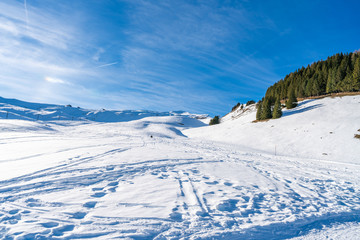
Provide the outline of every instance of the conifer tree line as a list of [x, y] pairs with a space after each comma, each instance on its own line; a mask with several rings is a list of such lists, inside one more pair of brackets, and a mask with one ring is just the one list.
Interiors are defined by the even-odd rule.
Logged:
[[286, 106], [289, 110], [297, 105], [297, 98], [316, 96], [330, 93], [345, 92], [360, 91], [360, 52], [354, 52], [345, 54], [339, 53], [328, 58], [299, 69], [287, 75], [287, 76], [268, 88], [264, 98], [258, 102], [258, 108], [256, 118], [258, 120], [263, 120], [271, 118], [278, 118], [282, 116], [280, 100], [286, 99]]
[[360, 52], [355, 52], [346, 54], [340, 53], [327, 58], [327, 60], [322, 60], [301, 68], [289, 74], [283, 79], [268, 88], [265, 98], [270, 98], [273, 103], [278, 96], [281, 99], [286, 99], [290, 89], [293, 89], [296, 97], [299, 98], [306, 97], [317, 96], [329, 93], [360, 91]]

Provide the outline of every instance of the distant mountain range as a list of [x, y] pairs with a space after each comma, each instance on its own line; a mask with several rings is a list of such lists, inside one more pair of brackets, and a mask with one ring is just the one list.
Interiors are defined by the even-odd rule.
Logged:
[[103, 109], [99, 110], [91, 110], [78, 107], [74, 107], [70, 105], [59, 105], [49, 104], [33, 103], [22, 101], [15, 99], [9, 99], [0, 97], [0, 119], [16, 119], [29, 120], [52, 121], [59, 120], [82, 121], [109, 122], [123, 122], [141, 119], [146, 117], [157, 116], [187, 116], [191, 118], [205, 119], [209, 116], [205, 114], [192, 114], [182, 111], [161, 112], [142, 110], [107, 110]]

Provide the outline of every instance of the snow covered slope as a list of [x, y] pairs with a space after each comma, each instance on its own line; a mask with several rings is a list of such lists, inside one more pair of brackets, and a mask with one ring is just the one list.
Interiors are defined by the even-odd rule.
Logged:
[[232, 120], [241, 119], [241, 122], [250, 122], [254, 120], [254, 114], [253, 114], [256, 110], [256, 104], [252, 104], [248, 106], [246, 106], [242, 109], [239, 107], [234, 110], [223, 117], [222, 116], [221, 121], [222, 123], [228, 121]]
[[[256, 239], [326, 239], [333, 236], [339, 239], [357, 239], [360, 226], [360, 162], [341, 146], [360, 144], [360, 140], [352, 138], [357, 131], [359, 97], [345, 97], [341, 99], [326, 99], [302, 103], [299, 108], [286, 112], [284, 118], [255, 124], [245, 117], [227, 121], [217, 126], [206, 126], [199, 120], [188, 115], [150, 116], [131, 121], [108, 122], [51, 120], [43, 121], [12, 119], [0, 119], [0, 239]], [[300, 123], [305, 124], [303, 129], [313, 134], [315, 148], [324, 131], [331, 131], [329, 143], [338, 143], [337, 138], [330, 141], [332, 136], [339, 136], [343, 141], [336, 150], [316, 158], [316, 150], [304, 151], [303, 146], [293, 145], [294, 152], [281, 151], [275, 156], [270, 143], [264, 147], [259, 143], [272, 141], [270, 137], [274, 128], [282, 129], [283, 137], [289, 140], [299, 132], [292, 129], [301, 127]], [[331, 109], [339, 109], [350, 118], [342, 124], [339, 117], [331, 116]], [[313, 122], [320, 125], [321, 132], [311, 128]], [[285, 142], [280, 133], [275, 133], [276, 140]], [[247, 140], [243, 135], [253, 133]], [[343, 150], [344, 157], [336, 158]], [[258, 144], [250, 142], [259, 138]], [[358, 155], [358, 147], [352, 152]], [[32, 115], [22, 110], [27, 117]], [[326, 123], [321, 114], [328, 118]], [[355, 130], [348, 139], [349, 132]], [[294, 121], [300, 125], [293, 126]]]
[[339, 162], [358, 163], [360, 154], [360, 140], [354, 138], [354, 134], [360, 134], [360, 96], [351, 96], [331, 98], [327, 98], [316, 100], [306, 100], [300, 103], [296, 108], [289, 110], [284, 109], [282, 118], [265, 122], [252, 123], [256, 118], [256, 109], [253, 107], [242, 114], [236, 112], [228, 114], [222, 124], [209, 127], [188, 130], [184, 133], [189, 136], [234, 144], [245, 151], [257, 151], [269, 154], [307, 158], [327, 160], [335, 160]]

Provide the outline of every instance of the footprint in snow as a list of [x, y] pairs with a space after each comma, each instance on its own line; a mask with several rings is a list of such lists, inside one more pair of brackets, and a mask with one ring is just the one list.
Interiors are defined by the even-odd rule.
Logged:
[[57, 228], [53, 229], [53, 235], [56, 236], [60, 236], [64, 235], [64, 232], [72, 231], [73, 230], [75, 226], [73, 225], [67, 225]]
[[245, 202], [249, 202], [250, 198], [249, 196], [242, 196], [242, 197]]
[[14, 215], [18, 213], [19, 211], [19, 209], [13, 209], [15, 210], [11, 210], [10, 209], [9, 214]]
[[70, 218], [79, 219], [83, 219], [86, 215], [88, 213], [82, 212], [78, 212], [70, 214], [73, 216]]
[[[47, 237], [41, 234], [37, 233], [30, 233], [23, 235], [20, 237], [15, 239], [32, 239], [30, 240], [35, 239], [47, 239]], [[7, 238], [4, 239], [14, 239], [11, 237]], [[22, 232], [18, 233], [16, 234], [22, 234], [20, 233]], [[15, 233], [14, 235], [16, 235]]]
[[170, 219], [172, 219], [174, 221], [182, 221], [182, 214], [178, 212], [172, 212], [170, 215]]
[[100, 198], [106, 195], [106, 193], [104, 192], [97, 192], [92, 195], [90, 196], [96, 198]]
[[117, 186], [118, 184], [118, 182], [111, 182], [107, 185], [110, 186]]
[[215, 185], [219, 183], [218, 181], [214, 181], [212, 182], [205, 182], [206, 184], [211, 185]]
[[21, 221], [21, 215], [19, 214], [15, 214], [17, 215], [6, 216], [6, 215], [1, 219], [0, 220], [1, 223], [15, 225], [13, 224], [17, 224], [20, 219]]
[[197, 210], [196, 215], [200, 217], [205, 217], [210, 216], [208, 215], [210, 214], [205, 211], [198, 211]]
[[94, 208], [97, 203], [96, 201], [91, 201], [89, 202], [88, 202], [84, 204], [83, 203], [83, 207], [90, 208]]
[[109, 171], [110, 171], [114, 170], [114, 166], [106, 166], [106, 170]]
[[216, 193], [213, 191], [208, 192], [204, 193], [204, 195], [208, 195], [211, 194], [212, 195]]
[[47, 222], [45, 223], [40, 223], [40, 225], [41, 225], [45, 228], [53, 228], [58, 226], [60, 224], [56, 222]]
[[25, 201], [27, 204], [25, 204], [29, 207], [41, 207], [42, 205], [40, 201], [40, 200], [32, 198], [30, 198]]
[[228, 199], [217, 205], [217, 209], [220, 211], [223, 211], [232, 212], [237, 209], [236, 205], [238, 202], [238, 200], [234, 199]]
[[157, 178], [161, 179], [167, 179], [169, 175], [165, 174], [160, 174], [162, 175]]

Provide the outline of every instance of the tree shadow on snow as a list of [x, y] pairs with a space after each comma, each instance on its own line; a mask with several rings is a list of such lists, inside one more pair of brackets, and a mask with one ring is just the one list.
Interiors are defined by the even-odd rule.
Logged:
[[308, 100], [310, 101], [305, 101], [298, 104], [298, 106], [292, 109], [287, 110], [283, 112], [283, 116], [281, 117], [285, 117], [300, 113], [301, 113], [315, 109], [319, 108], [323, 106], [323, 104], [316, 104], [311, 106], [305, 107], [303, 106], [313, 100]]
[[352, 222], [355, 223], [360, 223], [360, 210], [355, 210], [350, 212], [330, 213], [326, 214], [322, 216], [312, 216], [294, 221], [295, 222], [281, 223], [276, 223], [270, 224], [266, 226], [256, 226], [252, 228], [246, 229], [240, 232], [225, 233], [221, 233], [217, 235], [211, 237], [212, 240], [213, 238], [220, 239], [258, 239], [256, 240], [287, 239], [306, 235], [315, 230], [322, 230], [326, 227], [330, 227], [337, 224], [343, 224]]

